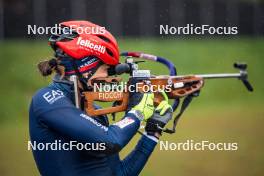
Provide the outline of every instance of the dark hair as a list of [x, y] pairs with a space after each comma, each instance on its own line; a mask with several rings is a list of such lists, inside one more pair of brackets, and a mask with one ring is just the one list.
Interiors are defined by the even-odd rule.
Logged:
[[54, 58], [52, 58], [52, 59], [39, 62], [37, 66], [38, 66], [38, 70], [39, 70], [42, 76], [48, 76], [50, 75], [55, 71], [60, 74], [63, 75], [63, 69], [62, 67], [64, 66], [60, 66], [58, 63], [58, 60]]

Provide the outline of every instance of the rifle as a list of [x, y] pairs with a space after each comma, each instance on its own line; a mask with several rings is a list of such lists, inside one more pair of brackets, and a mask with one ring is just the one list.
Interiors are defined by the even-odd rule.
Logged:
[[[253, 92], [253, 88], [248, 80], [247, 64], [243, 63], [234, 63], [234, 68], [239, 69], [238, 73], [203, 74], [197, 75], [177, 75], [176, 68], [172, 62], [164, 58], [148, 54], [136, 52], [125, 52], [120, 55], [126, 57], [126, 63], [117, 65], [114, 72], [119, 75], [126, 73], [130, 75], [128, 86], [132, 79], [138, 83], [139, 91], [144, 91], [142, 90], [144, 86], [153, 86], [154, 97], [154, 104], [156, 105], [164, 99], [160, 92], [159, 88], [169, 86], [170, 90], [166, 92], [168, 98], [174, 100], [173, 107], [174, 112], [180, 103], [180, 99], [183, 99], [179, 113], [175, 116], [172, 129], [163, 129], [164, 132], [171, 133], [175, 133], [177, 122], [194, 97], [198, 97], [200, 91], [203, 86], [206, 79], [235, 78], [241, 80], [249, 92]], [[94, 91], [94, 90], [83, 92], [83, 96], [85, 97], [85, 103], [84, 105], [86, 113], [91, 116], [95, 116], [107, 114], [111, 114], [114, 116], [116, 112], [126, 111], [129, 99], [129, 90], [119, 91], [115, 91], [114, 89], [107, 91]], [[146, 60], [158, 62], [165, 65], [170, 70], [170, 75], [155, 76], [150, 74], [150, 70], [140, 70], [137, 64], [143, 61], [133, 61], [138, 58]], [[98, 78], [92, 80], [93, 85], [104, 84], [112, 84], [116, 85], [121, 82], [122, 78], [115, 76], [116, 77]], [[94, 101], [105, 102], [113, 102], [113, 106], [111, 107], [100, 109], [94, 109]]]

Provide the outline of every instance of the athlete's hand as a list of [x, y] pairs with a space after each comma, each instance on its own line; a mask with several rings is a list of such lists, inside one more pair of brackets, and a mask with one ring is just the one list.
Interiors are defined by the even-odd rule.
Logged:
[[171, 120], [173, 114], [173, 110], [171, 106], [168, 101], [168, 98], [165, 92], [161, 92], [164, 98], [164, 99], [157, 107], [153, 115], [150, 119], [148, 119], [145, 129], [148, 135], [155, 135], [157, 138], [157, 132], [160, 136], [162, 132], [162, 128]]
[[137, 115], [140, 119], [141, 120], [147, 121], [153, 114], [154, 112], [154, 94], [152, 93], [132, 93], [129, 100], [128, 109], [131, 113], [132, 111], [136, 113], [137, 113]]
[[127, 111], [133, 111], [133, 113], [135, 113], [140, 120], [142, 120], [146, 121], [153, 115], [154, 111], [154, 93], [151, 92], [143, 93], [136, 89], [137, 86], [135, 85], [141, 80], [139, 80], [136, 78], [131, 78], [129, 82], [130, 85], [134, 85], [134, 87], [129, 94], [129, 100], [128, 107]]

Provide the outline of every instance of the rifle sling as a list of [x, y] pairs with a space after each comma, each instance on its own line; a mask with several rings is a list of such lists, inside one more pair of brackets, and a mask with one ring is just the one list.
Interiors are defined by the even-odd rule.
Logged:
[[169, 129], [167, 128], [162, 131], [170, 134], [177, 132], [176, 131], [176, 127], [179, 120], [183, 113], [189, 105], [191, 102], [193, 98], [193, 94], [188, 95], [184, 100], [183, 100], [180, 111], [175, 117], [173, 123], [172, 129]]

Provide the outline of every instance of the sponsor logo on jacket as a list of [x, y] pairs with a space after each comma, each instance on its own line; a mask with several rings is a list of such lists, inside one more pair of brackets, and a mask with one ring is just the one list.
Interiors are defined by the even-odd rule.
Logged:
[[53, 90], [49, 91], [43, 94], [43, 98], [50, 104], [52, 104], [59, 99], [65, 97], [62, 91], [58, 90]]

